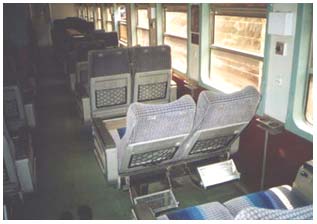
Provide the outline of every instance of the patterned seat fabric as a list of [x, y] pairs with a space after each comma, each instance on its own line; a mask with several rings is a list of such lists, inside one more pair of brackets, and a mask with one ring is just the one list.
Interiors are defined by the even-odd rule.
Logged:
[[228, 209], [218, 202], [211, 202], [211, 203], [195, 206], [175, 211], [158, 217], [159, 220], [230, 220], [234, 218], [228, 210]]
[[265, 191], [253, 193], [238, 197], [225, 202], [223, 205], [217, 202], [212, 202], [179, 210], [172, 212], [166, 214], [158, 217], [158, 219], [208, 219], [212, 220], [221, 219], [291, 219], [312, 219], [312, 205], [302, 199], [293, 191], [291, 187], [287, 185], [282, 185], [284, 186], [275, 187]]
[[287, 210], [283, 209], [265, 209], [261, 208], [251, 207], [244, 209], [240, 212], [238, 214], [235, 218], [237, 220], [312, 220], [313, 218], [313, 205], [308, 205], [306, 206], [294, 209]]
[[[207, 157], [218, 156], [227, 152], [234, 141], [240, 134], [244, 127], [251, 121], [255, 114], [260, 99], [260, 95], [254, 87], [248, 86], [242, 90], [231, 94], [219, 93], [211, 91], [201, 91], [197, 104], [197, 111], [195, 116], [194, 125], [191, 136], [188, 140], [189, 146], [183, 152], [182, 157], [188, 159], [194, 159], [202, 157]], [[230, 155], [234, 153], [234, 151], [230, 151]]]
[[[126, 151], [128, 146], [137, 143], [147, 143], [153, 146], [153, 141], [164, 139], [171, 139], [174, 137], [184, 136], [183, 139], [188, 135], [192, 127], [195, 113], [195, 103], [189, 95], [186, 95], [173, 102], [165, 104], [152, 104], [134, 103], [130, 105], [127, 115], [127, 125], [125, 134], [117, 147], [118, 151], [118, 157], [119, 167], [126, 169], [144, 165], [146, 163], [150, 160], [151, 163], [161, 162], [163, 160], [167, 160], [172, 159], [176, 149], [163, 148], [162, 151], [154, 151], [148, 152], [146, 151], [141, 154], [135, 154], [132, 152], [131, 158], [124, 158], [131, 156]], [[122, 161], [129, 161], [130, 164], [122, 164]]]
[[169, 46], [165, 45], [160, 46], [142, 47], [138, 47], [130, 48], [129, 51], [134, 70], [134, 102], [144, 102], [162, 100], [168, 102], [169, 96], [169, 88], [171, 77], [171, 51]]
[[284, 186], [275, 187], [265, 191], [253, 193], [230, 200], [223, 204], [229, 209], [233, 216], [235, 216], [242, 210], [248, 207], [254, 207], [270, 209], [291, 209], [307, 205], [307, 203], [300, 198], [292, 189], [289, 185], [282, 185]]
[[97, 117], [110, 118], [125, 115], [131, 100], [131, 77], [129, 60], [128, 49], [122, 48], [106, 48], [108, 49], [90, 51], [88, 58], [88, 67], [89, 87], [91, 106], [92, 117]]

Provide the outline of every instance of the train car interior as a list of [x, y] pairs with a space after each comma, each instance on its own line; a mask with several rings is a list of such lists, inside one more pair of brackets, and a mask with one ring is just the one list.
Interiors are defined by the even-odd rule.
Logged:
[[112, 3], [3, 3], [3, 169], [3, 220], [278, 220], [313, 220], [313, 19], [314, 3], [194, 3], [132, 3]]

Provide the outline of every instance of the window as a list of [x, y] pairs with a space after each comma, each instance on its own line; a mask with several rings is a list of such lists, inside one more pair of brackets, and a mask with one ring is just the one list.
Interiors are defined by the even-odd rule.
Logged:
[[77, 7], [77, 11], [78, 17], [84, 19], [84, 16], [83, 11], [84, 13], [83, 9], [84, 7], [80, 4], [78, 4]]
[[127, 46], [128, 40], [127, 24], [126, 19], [126, 7], [124, 6], [120, 6], [119, 8], [120, 20], [118, 21], [119, 31], [119, 41], [121, 45], [126, 46]]
[[103, 29], [103, 23], [102, 25], [103, 18], [102, 20], [101, 6], [97, 6], [96, 9], [96, 18], [95, 25], [95, 29], [99, 30]]
[[305, 113], [305, 117], [308, 123], [312, 125], [313, 125], [313, 43], [311, 43], [311, 49], [308, 68], [309, 79], [308, 80], [307, 97]]
[[264, 54], [266, 23], [266, 4], [226, 4], [226, 7], [222, 4], [216, 4], [212, 6], [211, 15], [211, 35], [210, 58], [210, 67], [209, 76], [210, 82], [218, 88], [226, 92], [235, 91], [239, 90], [249, 85], [253, 86], [259, 89], [262, 75], [262, 69]]
[[164, 38], [164, 44], [171, 46], [172, 63], [172, 67], [174, 71], [179, 72], [183, 74], [187, 74], [187, 34], [188, 30], [187, 25], [187, 6], [166, 6], [164, 9], [165, 13], [164, 14], [165, 23]]
[[94, 22], [95, 18], [94, 13], [94, 6], [90, 5], [88, 5], [88, 21], [90, 22]]
[[137, 44], [143, 46], [149, 46], [149, 20], [148, 9], [146, 8], [139, 8], [141, 9], [137, 9], [137, 30]]
[[83, 8], [83, 20], [84, 18], [87, 22], [88, 20], [88, 6], [84, 5], [82, 6]]
[[112, 19], [111, 8], [112, 7], [108, 6], [104, 8], [103, 13], [103, 20], [104, 18], [103, 24], [104, 24], [103, 26], [105, 30], [105, 31], [109, 32], [113, 31], [113, 24]]

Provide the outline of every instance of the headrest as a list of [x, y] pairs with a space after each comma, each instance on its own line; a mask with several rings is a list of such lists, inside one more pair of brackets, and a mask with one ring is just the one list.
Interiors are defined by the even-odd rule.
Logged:
[[185, 95], [177, 100], [170, 103], [164, 104], [151, 104], [135, 103], [131, 104], [128, 110], [127, 117], [127, 129], [126, 134], [123, 138], [128, 138], [128, 143], [133, 143], [169, 137], [186, 134], [188, 134], [192, 128], [195, 112], [195, 103], [191, 96]]
[[130, 73], [129, 57], [127, 48], [106, 48], [108, 49], [100, 50], [90, 51], [88, 57], [88, 62], [89, 66], [88, 69], [88, 73], [90, 77], [94, 77], [119, 74]]
[[197, 110], [195, 120], [195, 130], [209, 129], [215, 127], [219, 127], [232, 124], [251, 121], [256, 112], [257, 107], [259, 103], [260, 98], [260, 94], [254, 87], [248, 86], [240, 91], [229, 94], [215, 92], [209, 91], [202, 91], [199, 96], [197, 104]]
[[104, 44], [97, 41], [93, 41], [89, 40], [91, 41], [83, 41], [76, 43], [75, 47], [74, 45], [74, 49], [76, 56], [76, 62], [88, 61], [88, 52], [92, 50], [95, 50], [104, 49]]
[[169, 46], [165, 45], [159, 45], [161, 46], [139, 47], [135, 47], [130, 49], [131, 59], [132, 57], [132, 62], [134, 66], [135, 72], [146, 72], [151, 71], [162, 70], [171, 69], [171, 51]]
[[96, 40], [104, 41], [103, 42], [105, 48], [110, 47], [118, 47], [119, 42], [118, 41], [118, 37], [117, 32], [102, 32], [98, 33], [94, 33], [93, 35]]

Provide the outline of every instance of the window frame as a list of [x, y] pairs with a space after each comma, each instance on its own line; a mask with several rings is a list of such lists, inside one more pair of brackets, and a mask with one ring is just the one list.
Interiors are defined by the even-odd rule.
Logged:
[[[165, 37], [169, 37], [181, 40], [182, 41], [186, 41], [186, 72], [184, 73], [175, 68], [172, 67], [173, 73], [174, 73], [178, 75], [187, 77], [188, 75], [188, 59], [189, 55], [188, 46], [189, 37], [188, 36], [189, 30], [188, 23], [189, 19], [188, 8], [187, 4], [169, 4], [167, 3], [162, 5], [162, 9], [163, 15], [162, 20], [163, 18], [163, 34], [162, 32], [163, 37], [162, 42], [163, 40], [163, 44], [167, 44], [165, 42]], [[187, 17], [187, 37], [178, 36], [168, 33], [166, 33], [166, 13], [167, 11], [172, 12], [181, 12], [186, 13]]]
[[[305, 99], [305, 103], [304, 116], [306, 121], [309, 126], [313, 126], [313, 122], [312, 124], [307, 118], [308, 101], [309, 97], [309, 92], [311, 80], [313, 81], [313, 45], [313, 33], [312, 31], [311, 38], [310, 49], [308, 61], [307, 78], [307, 82], [305, 90], [306, 94]], [[311, 93], [312, 95], [313, 98], [313, 89]], [[313, 109], [312, 107], [312, 111], [313, 113]]]
[[[261, 72], [258, 77], [259, 80], [257, 84], [257, 88], [260, 92], [261, 88], [261, 82], [263, 74], [264, 61], [265, 51], [265, 45], [266, 39], [264, 40], [263, 47], [263, 54], [258, 54], [246, 51], [231, 48], [217, 45], [216, 46], [214, 42], [215, 36], [215, 17], [218, 15], [226, 16], [230, 16], [248, 18], [263, 18], [267, 20], [267, 12], [268, 14], [267, 8], [267, 4], [262, 4], [234, 3], [232, 4], [210, 4], [209, 13], [209, 25], [210, 29], [209, 34], [210, 35], [209, 40], [209, 56], [208, 77], [209, 81], [212, 75], [211, 72], [211, 60], [212, 60], [211, 56], [213, 50], [231, 54], [238, 56], [242, 56], [251, 59], [256, 60], [262, 63], [262, 67]], [[216, 85], [210, 86], [218, 90], [226, 92], [223, 88]], [[267, 21], [266, 22], [265, 28], [267, 25]], [[263, 36], [266, 38], [266, 35]]]
[[299, 3], [297, 7], [296, 29], [294, 37], [294, 44], [293, 63], [289, 95], [287, 115], [285, 126], [285, 129], [313, 143], [313, 125], [309, 125], [305, 117], [305, 110], [309, 76], [308, 74], [309, 54], [311, 47], [311, 43], [313, 24], [313, 3]]

